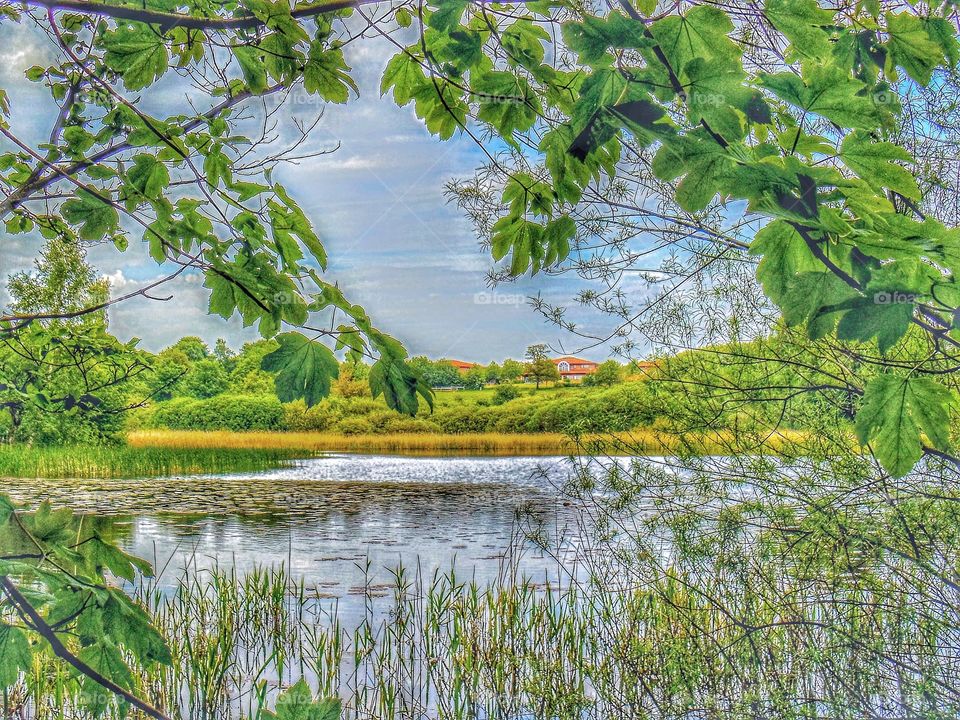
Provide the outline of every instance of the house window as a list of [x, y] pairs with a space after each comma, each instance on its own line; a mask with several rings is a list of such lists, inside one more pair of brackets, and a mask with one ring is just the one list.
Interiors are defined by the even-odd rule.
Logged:
[[558, 365], [558, 370], [561, 372], [568, 372], [570, 369], [570, 364], [566, 361], [561, 361]]

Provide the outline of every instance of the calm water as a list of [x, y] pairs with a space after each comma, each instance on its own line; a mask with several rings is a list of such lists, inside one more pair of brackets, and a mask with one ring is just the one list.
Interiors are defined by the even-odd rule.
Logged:
[[564, 575], [563, 563], [528, 539], [534, 527], [554, 548], [576, 545], [576, 510], [558, 491], [572, 471], [566, 458], [435, 458], [358, 455], [335, 455], [300, 462], [294, 467], [258, 474], [102, 481], [24, 481], [2, 489], [27, 502], [43, 498], [83, 511], [114, 515], [125, 549], [154, 561], [162, 585], [172, 585], [185, 567], [234, 566], [241, 571], [254, 565], [286, 563], [308, 586], [349, 605], [363, 593], [364, 584], [385, 595], [390, 579], [389, 569], [401, 563], [412, 568], [418, 564], [425, 576], [455, 567], [459, 575], [487, 582], [514, 570], [536, 581], [556, 581]]

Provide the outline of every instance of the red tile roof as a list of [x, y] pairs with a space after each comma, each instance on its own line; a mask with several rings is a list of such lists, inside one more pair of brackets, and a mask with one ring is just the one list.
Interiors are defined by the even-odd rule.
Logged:
[[445, 361], [452, 365], [459, 370], [468, 370], [474, 367], [476, 367], [476, 363], [472, 363], [464, 361], [450, 359]]

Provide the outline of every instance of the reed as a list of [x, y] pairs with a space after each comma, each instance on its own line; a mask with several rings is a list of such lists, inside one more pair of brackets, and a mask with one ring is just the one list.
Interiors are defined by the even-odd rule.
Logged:
[[179, 447], [167, 445], [33, 447], [20, 445], [0, 445], [0, 477], [35, 478], [128, 478], [194, 474], [214, 474], [263, 471], [283, 466], [304, 453], [294, 453], [283, 448], [231, 446], [217, 447]]
[[679, 435], [653, 430], [642, 429], [629, 432], [578, 437], [551, 433], [512, 434], [484, 433], [447, 434], [415, 433], [345, 435], [325, 432], [255, 432], [154, 430], [132, 432], [127, 436], [130, 447], [185, 450], [222, 449], [250, 449], [290, 451], [294, 453], [345, 452], [417, 455], [563, 455], [585, 451], [617, 455], [724, 454], [762, 447], [765, 452], [785, 451], [800, 442], [804, 436], [802, 432], [783, 430], [772, 437], [754, 438], [745, 433], [736, 435], [730, 431]]

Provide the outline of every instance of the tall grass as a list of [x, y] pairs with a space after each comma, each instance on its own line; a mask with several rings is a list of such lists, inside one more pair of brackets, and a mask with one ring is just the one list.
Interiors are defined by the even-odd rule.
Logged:
[[483, 433], [446, 434], [423, 433], [371, 434], [348, 435], [323, 432], [154, 431], [135, 431], [128, 435], [128, 442], [132, 447], [187, 450], [248, 448], [291, 451], [295, 453], [313, 453], [327, 451], [425, 455], [564, 455], [584, 450], [621, 455], [662, 455], [682, 453], [701, 454], [726, 454], [762, 445], [765, 451], [786, 450], [803, 437], [802, 432], [785, 430], [762, 440], [728, 431], [699, 434], [678, 435], [652, 430], [635, 430], [630, 432], [577, 437], [556, 433], [515, 434]]
[[91, 446], [39, 447], [0, 444], [0, 477], [37, 478], [127, 478], [208, 473], [212, 474], [261, 471], [282, 467], [306, 452], [295, 453], [283, 448], [233, 446], [229, 447], [123, 446], [109, 447]]
[[[172, 594], [149, 584], [137, 589], [137, 599], [150, 613], [172, 649], [173, 666], [150, 670], [134, 667], [133, 688], [177, 719], [257, 718], [275, 699], [279, 688], [305, 676], [318, 694], [343, 698], [346, 718], [420, 718], [426, 716], [466, 720], [481, 717], [516, 717], [521, 710], [536, 708], [538, 717], [558, 717], [557, 710], [588, 705], [582, 658], [587, 647], [582, 625], [574, 620], [578, 596], [528, 582], [486, 588], [464, 581], [452, 572], [427, 578], [402, 566], [394, 570], [393, 593], [384, 612], [374, 612], [374, 596], [367, 590], [365, 616], [353, 628], [343, 625], [336, 607], [290, 577], [283, 566], [257, 569], [243, 576], [224, 569], [183, 574]], [[83, 694], [53, 658], [14, 688], [10, 707], [26, 718], [86, 717]], [[121, 720], [124, 712], [112, 703], [103, 718]]]

